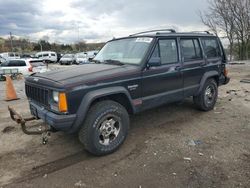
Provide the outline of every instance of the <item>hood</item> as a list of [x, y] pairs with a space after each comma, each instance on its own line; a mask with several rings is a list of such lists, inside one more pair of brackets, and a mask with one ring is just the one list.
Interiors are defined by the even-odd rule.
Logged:
[[42, 80], [46, 79], [59, 84], [66, 88], [68, 87], [72, 87], [84, 84], [89, 85], [100, 83], [102, 83], [109, 80], [113, 80], [113, 82], [116, 78], [121, 79], [126, 76], [131, 78], [131, 74], [132, 75], [139, 73], [140, 68], [138, 66], [128, 65], [119, 66], [121, 65], [98, 64], [83, 64], [85, 65], [76, 66], [43, 73], [42, 74], [38, 73], [32, 76], [32, 79], [37, 78], [41, 78]]

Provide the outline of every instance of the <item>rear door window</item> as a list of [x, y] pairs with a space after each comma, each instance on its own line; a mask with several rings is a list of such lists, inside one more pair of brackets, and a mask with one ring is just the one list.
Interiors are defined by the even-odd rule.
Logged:
[[206, 58], [212, 58], [221, 57], [222, 55], [218, 42], [216, 38], [203, 38], [202, 41], [203, 46], [205, 55], [208, 57]]
[[184, 61], [190, 61], [202, 59], [202, 54], [200, 45], [198, 39], [181, 39], [180, 44], [181, 44], [182, 54], [182, 55], [184, 59]]

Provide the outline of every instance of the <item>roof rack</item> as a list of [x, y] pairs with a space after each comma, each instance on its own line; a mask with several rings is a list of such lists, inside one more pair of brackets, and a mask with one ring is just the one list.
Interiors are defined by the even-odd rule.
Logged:
[[202, 33], [211, 34], [209, 31], [191, 31], [191, 33]]
[[159, 32], [164, 31], [168, 31], [172, 33], [176, 33], [177, 32], [173, 29], [158, 29], [156, 30], [151, 30], [137, 33], [129, 35], [130, 36], [134, 36], [142, 34], [150, 33], [154, 32], [158, 32], [156, 33], [159, 34]]

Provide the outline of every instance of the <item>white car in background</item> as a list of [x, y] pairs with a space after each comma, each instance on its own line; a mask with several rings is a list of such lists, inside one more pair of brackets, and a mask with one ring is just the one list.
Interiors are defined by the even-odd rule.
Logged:
[[3, 52], [5, 53], [0, 53], [0, 56], [5, 59], [19, 59], [20, 57], [21, 56], [17, 53], [13, 52]]
[[5, 62], [0, 65], [0, 72], [7, 73], [16, 72], [16, 70], [20, 73], [24, 75], [25, 76], [27, 76], [33, 73], [41, 73], [46, 72], [48, 71], [47, 66], [41, 61], [43, 60], [35, 59], [12, 59], [14, 60], [9, 60]]
[[97, 55], [98, 51], [94, 50], [93, 51], [89, 51], [85, 52], [87, 56], [88, 60], [90, 60], [90, 61]]
[[84, 52], [76, 54], [76, 58], [78, 55], [78, 59], [77, 57], [75, 61], [77, 64], [81, 64], [90, 63], [93, 58], [97, 55], [98, 51], [86, 51], [88, 52]]
[[79, 53], [75, 54], [75, 63], [77, 64], [81, 64], [88, 63], [88, 61], [87, 54], [84, 52]]
[[59, 62], [60, 65], [72, 65], [75, 61], [75, 55], [73, 54], [66, 54], [62, 56]]
[[42, 51], [44, 52], [40, 52], [36, 53], [36, 57], [48, 63], [53, 63], [57, 62], [57, 54], [56, 52], [48, 51]]

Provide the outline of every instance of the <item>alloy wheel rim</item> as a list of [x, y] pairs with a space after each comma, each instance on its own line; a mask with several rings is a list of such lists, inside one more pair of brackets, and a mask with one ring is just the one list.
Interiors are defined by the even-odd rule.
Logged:
[[205, 100], [208, 105], [209, 105], [213, 102], [215, 94], [215, 88], [213, 86], [209, 85], [205, 90]]
[[99, 126], [99, 143], [106, 146], [113, 142], [118, 136], [121, 128], [121, 123], [117, 117], [112, 115], [108, 115], [102, 120]]

